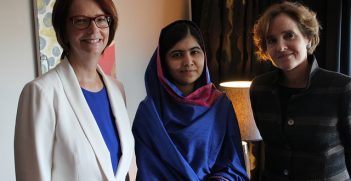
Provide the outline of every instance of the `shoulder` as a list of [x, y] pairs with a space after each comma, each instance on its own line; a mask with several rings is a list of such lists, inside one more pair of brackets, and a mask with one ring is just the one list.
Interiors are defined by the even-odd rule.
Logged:
[[262, 84], [269, 83], [276, 79], [279, 75], [279, 71], [277, 70], [273, 70], [275, 71], [271, 71], [257, 76], [253, 79], [252, 84]]
[[42, 75], [27, 83], [24, 87], [25, 90], [30, 89], [34, 89], [46, 91], [54, 89], [58, 84], [59, 80], [60, 81], [56, 71], [52, 70], [50, 70], [50, 71]]
[[125, 92], [124, 87], [122, 82], [115, 78], [111, 76], [107, 76], [107, 78], [117, 86], [120, 91], [124, 94]]
[[[110, 85], [114, 87], [112, 88], [116, 91], [120, 91], [119, 92], [123, 98], [123, 99], [126, 104], [126, 96], [125, 92], [124, 87], [121, 81], [120, 81], [116, 78], [109, 75], [104, 74], [103, 77], [104, 75], [105, 84]], [[109, 87], [111, 86], [107, 86]]]
[[276, 70], [272, 71], [259, 75], [254, 78], [250, 87], [250, 91], [258, 89], [263, 89], [268, 88], [270, 89], [273, 84], [278, 81], [280, 75], [279, 70]]
[[230, 94], [226, 92], [223, 92], [221, 96], [219, 96], [218, 101], [218, 102], [222, 102], [222, 104], [232, 104], [231, 100], [230, 99]]
[[145, 99], [140, 102], [138, 106], [137, 113], [141, 113], [147, 111], [145, 112], [155, 111], [156, 107], [154, 100], [151, 97], [147, 96], [146, 95]]
[[315, 76], [317, 76], [321, 78], [336, 79], [338, 79], [344, 82], [349, 82], [351, 81], [351, 77], [344, 74], [328, 70], [322, 68], [318, 68], [316, 71]]
[[[36, 107], [42, 106], [42, 104], [46, 104], [49, 108], [48, 104], [49, 105], [53, 103], [52, 99], [53, 100], [58, 94], [62, 95], [62, 93], [59, 93], [61, 88], [61, 83], [59, 82], [60, 80], [55, 72], [56, 71], [50, 71], [45, 74], [27, 83], [23, 88], [20, 95], [19, 100], [19, 104], [21, 103], [24, 105], [28, 105], [34, 103], [36, 104]], [[38, 108], [34, 108], [32, 109], [36, 109]]]
[[152, 119], [159, 119], [159, 114], [161, 110], [165, 108], [159, 105], [161, 104], [156, 102], [155, 101], [152, 97], [146, 96], [139, 104], [135, 115], [134, 122], [141, 122], [138, 124], [144, 124], [150, 121], [152, 121]]
[[155, 123], [156, 123], [159, 118], [158, 110], [155, 105], [153, 99], [147, 97], [139, 103], [133, 122], [133, 130], [134, 134], [142, 133], [147, 130], [144, 129], [147, 128], [148, 128], [150, 124]]
[[230, 112], [227, 111], [232, 111], [233, 107], [232, 100], [230, 98], [232, 97], [234, 101], [237, 100], [238, 100], [238, 98], [235, 91], [230, 91], [232, 92], [222, 92], [220, 96], [217, 98], [216, 102], [212, 105], [211, 106], [212, 108], [210, 109], [215, 109], [221, 112], [226, 112], [226, 114]]
[[311, 83], [318, 86], [329, 87], [350, 87], [351, 85], [351, 77], [348, 76], [337, 72], [326, 70], [327, 69], [318, 68], [314, 73], [314, 74], [311, 79]]

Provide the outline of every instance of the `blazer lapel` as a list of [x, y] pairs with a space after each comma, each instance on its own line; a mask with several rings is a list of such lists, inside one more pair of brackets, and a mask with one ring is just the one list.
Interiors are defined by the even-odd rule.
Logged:
[[55, 68], [61, 80], [65, 93], [70, 104], [86, 136], [89, 141], [91, 146], [95, 153], [98, 161], [105, 175], [108, 180], [114, 180], [114, 176], [111, 163], [109, 151], [105, 143], [97, 124], [83, 95], [80, 86], [73, 69], [66, 58]]
[[125, 178], [125, 175], [120, 175], [128, 172], [130, 163], [131, 163], [134, 151], [134, 139], [132, 135], [129, 120], [127, 110], [126, 112], [123, 96], [121, 92], [116, 85], [116, 80], [109, 79], [103, 72], [99, 66], [98, 69], [104, 80], [105, 86], [107, 90], [110, 103], [113, 114], [115, 117], [115, 121], [117, 129], [119, 136], [121, 149], [122, 153], [118, 166], [116, 175], [116, 179]]

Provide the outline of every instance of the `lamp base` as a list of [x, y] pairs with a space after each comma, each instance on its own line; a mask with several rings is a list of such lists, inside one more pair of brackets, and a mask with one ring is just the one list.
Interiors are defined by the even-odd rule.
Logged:
[[250, 164], [251, 166], [250, 161], [250, 156], [248, 144], [246, 141], [242, 141], [242, 145], [243, 149], [244, 158], [246, 169], [247, 174], [249, 179], [250, 179], [251, 175], [251, 174], [250, 171], [251, 173]]
[[264, 164], [264, 151], [263, 153], [264, 146], [263, 141], [242, 141], [243, 152], [247, 174], [250, 181], [256, 181], [260, 180], [261, 174], [263, 170]]

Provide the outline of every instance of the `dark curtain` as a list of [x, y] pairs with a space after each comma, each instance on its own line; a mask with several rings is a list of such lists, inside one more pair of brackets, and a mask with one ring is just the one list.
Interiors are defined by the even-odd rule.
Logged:
[[308, 6], [317, 13], [317, 18], [319, 19], [322, 29], [320, 35], [321, 40], [319, 45], [316, 50], [315, 54], [318, 60], [319, 65], [324, 68], [330, 70], [342, 73], [351, 76], [351, 54], [350, 56], [351, 48], [350, 44], [351, 40], [351, 13], [351, 5], [350, 0], [331, 0], [313, 1], [303, 1], [304, 4]]
[[[221, 82], [233, 80], [251, 80], [256, 76], [260, 74], [271, 70], [272, 66], [270, 62], [266, 62], [258, 61], [254, 53], [254, 48], [252, 38], [252, 28], [259, 15], [272, 3], [280, 2], [282, 0], [192, 0], [192, 18], [200, 27], [204, 34], [204, 38], [207, 46], [208, 63], [211, 75], [212, 81], [217, 85]], [[351, 26], [350, 13], [351, 7], [350, 0], [308, 0], [304, 1], [298, 1], [317, 12], [317, 16], [323, 28], [320, 35], [321, 41], [315, 52], [319, 65], [324, 68], [346, 74], [351, 76], [351, 58], [350, 54], [351, 50], [350, 43]]]

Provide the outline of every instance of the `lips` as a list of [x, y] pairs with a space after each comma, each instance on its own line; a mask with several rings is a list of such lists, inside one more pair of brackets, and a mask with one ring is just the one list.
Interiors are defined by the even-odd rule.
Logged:
[[97, 38], [91, 38], [87, 39], [82, 39], [82, 41], [89, 43], [97, 43], [101, 41], [103, 39]]
[[287, 58], [291, 55], [293, 54], [291, 53], [286, 53], [284, 54], [279, 54], [277, 57], [276, 55], [277, 59], [282, 59]]
[[179, 72], [185, 72], [183, 73], [191, 72], [195, 72], [197, 70], [182, 70]]

